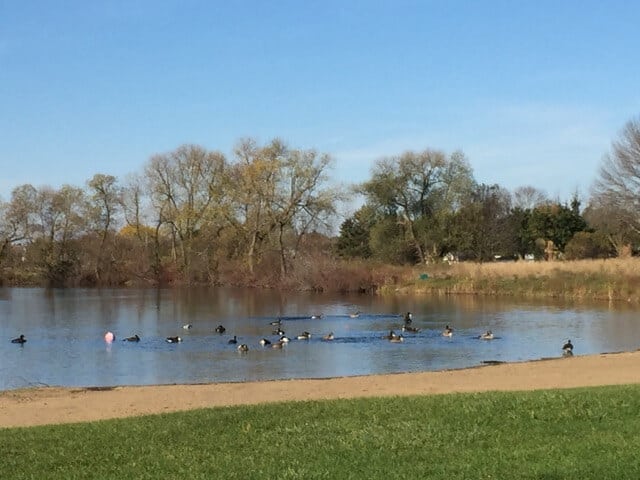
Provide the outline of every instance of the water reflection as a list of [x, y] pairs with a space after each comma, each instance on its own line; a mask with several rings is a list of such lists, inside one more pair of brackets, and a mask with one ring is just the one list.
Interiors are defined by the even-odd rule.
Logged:
[[[570, 338], [574, 342], [576, 355], [637, 349], [640, 332], [636, 310], [628, 304], [613, 305], [560, 302], [536, 302], [472, 297], [444, 297], [406, 296], [384, 297], [298, 294], [226, 288], [212, 289], [164, 290], [0, 289], [0, 390], [35, 385], [93, 386], [254, 380], [311, 377], [317, 378], [378, 373], [435, 370], [473, 366], [489, 361], [517, 361], [560, 356], [563, 343]], [[306, 331], [312, 334], [310, 340], [294, 340], [280, 350], [258, 344], [263, 336], [274, 342], [280, 338], [272, 333], [276, 320], [291, 339]], [[381, 338], [392, 330], [401, 334], [404, 313], [413, 312], [412, 326], [419, 328], [417, 333], [404, 332], [404, 342], [397, 345]], [[242, 355], [227, 341], [234, 335], [251, 350]], [[23, 332], [29, 340], [24, 348], [9, 341]], [[497, 337], [489, 342], [477, 339], [485, 330], [492, 330]], [[117, 334], [113, 344], [106, 344], [103, 337], [108, 330]], [[455, 328], [452, 338], [442, 337], [442, 331], [447, 324]], [[181, 335], [182, 343], [167, 344], [165, 337]], [[123, 338], [138, 334], [141, 342], [125, 342]], [[327, 343], [321, 338], [332, 331], [336, 339]], [[221, 335], [214, 330], [222, 324], [227, 330]], [[349, 314], [357, 310], [362, 313], [354, 319]], [[184, 324], [193, 324], [193, 329], [182, 329]]]

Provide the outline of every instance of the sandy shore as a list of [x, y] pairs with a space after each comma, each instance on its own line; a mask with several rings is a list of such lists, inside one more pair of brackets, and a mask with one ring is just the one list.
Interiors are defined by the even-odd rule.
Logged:
[[487, 366], [462, 370], [322, 379], [189, 385], [133, 386], [102, 388], [37, 388], [0, 392], [0, 427], [29, 426], [59, 423], [81, 422], [218, 406], [225, 406], [271, 402], [402, 395], [425, 395], [461, 392], [506, 391], [640, 383], [640, 351], [635, 352], [607, 354]]

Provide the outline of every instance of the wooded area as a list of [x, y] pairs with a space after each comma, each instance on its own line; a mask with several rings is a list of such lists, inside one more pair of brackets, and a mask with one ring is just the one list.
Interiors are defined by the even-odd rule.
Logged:
[[[0, 283], [7, 285], [94, 286], [156, 285], [189, 284], [263, 286], [302, 289], [366, 290], [372, 281], [368, 265], [411, 265], [448, 261], [557, 260], [620, 257], [636, 254], [640, 245], [640, 119], [629, 121], [606, 155], [585, 207], [577, 194], [567, 201], [548, 198], [542, 190], [526, 185], [511, 192], [496, 184], [477, 183], [465, 154], [429, 149], [377, 160], [368, 181], [348, 189], [335, 186], [330, 176], [332, 157], [312, 150], [293, 149], [276, 139], [262, 146], [250, 139], [239, 141], [232, 158], [196, 145], [186, 145], [148, 159], [142, 170], [123, 179], [97, 172], [83, 187], [66, 185], [58, 189], [27, 184], [16, 187], [7, 201], [0, 202]], [[364, 199], [360, 207], [345, 219], [340, 207], [353, 198]]]

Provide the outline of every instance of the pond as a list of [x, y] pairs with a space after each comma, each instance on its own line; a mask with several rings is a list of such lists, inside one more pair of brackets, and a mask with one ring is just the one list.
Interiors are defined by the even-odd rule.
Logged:
[[[491, 362], [511, 362], [561, 356], [563, 342], [572, 339], [575, 355], [636, 350], [640, 343], [640, 324], [637, 310], [628, 304], [535, 302], [469, 296], [455, 297], [405, 296], [340, 296], [228, 288], [179, 290], [167, 289], [38, 289], [4, 288], [0, 290], [0, 390], [37, 386], [97, 386], [227, 382], [300, 378], [317, 378], [464, 368]], [[391, 329], [400, 335], [404, 314], [410, 310], [417, 333], [405, 332], [403, 343], [393, 343], [383, 338]], [[277, 319], [291, 341], [280, 350], [259, 344], [263, 337], [274, 343], [280, 338], [274, 332]], [[234, 336], [250, 350], [244, 354], [228, 341]], [[477, 338], [488, 329], [496, 335], [492, 341]], [[10, 341], [22, 333], [28, 341], [20, 346]], [[446, 324], [455, 330], [450, 339], [441, 335]], [[111, 343], [105, 342], [105, 333], [111, 331], [117, 338]], [[181, 343], [167, 343], [166, 337], [181, 336]], [[140, 342], [126, 342], [123, 338], [137, 334]], [[312, 333], [309, 340], [295, 339], [305, 331]], [[322, 340], [330, 331], [334, 333], [334, 341]], [[226, 327], [223, 335], [215, 332], [218, 325]]]

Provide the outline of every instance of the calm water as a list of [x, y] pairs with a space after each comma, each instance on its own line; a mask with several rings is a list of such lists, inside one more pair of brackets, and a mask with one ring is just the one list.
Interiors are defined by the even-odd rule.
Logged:
[[[242, 289], [149, 290], [33, 289], [0, 288], [0, 390], [42, 385], [95, 386], [217, 382], [296, 378], [316, 378], [398, 372], [436, 370], [476, 366], [485, 361], [518, 361], [560, 356], [562, 343], [571, 337], [576, 355], [637, 349], [640, 345], [639, 312], [624, 305], [531, 303], [469, 297], [458, 298], [341, 296], [310, 294], [290, 294]], [[392, 328], [399, 333], [404, 312], [413, 311], [413, 325], [422, 330], [416, 334], [406, 333], [403, 344], [393, 344], [380, 338]], [[259, 346], [260, 338], [277, 339], [270, 322], [279, 317], [291, 343], [281, 350]], [[249, 346], [249, 352], [241, 354], [227, 341], [234, 335]], [[489, 329], [498, 337], [492, 341], [477, 340], [478, 335]], [[441, 331], [447, 323], [455, 329], [453, 338], [441, 337]], [[108, 346], [103, 339], [105, 331], [115, 332], [117, 340]], [[23, 332], [28, 340], [24, 345], [11, 344], [10, 340]], [[308, 342], [293, 339], [305, 330], [313, 334]], [[184, 342], [172, 345], [165, 341], [166, 336], [181, 336]], [[122, 342], [122, 338], [136, 334], [142, 338], [139, 343]], [[214, 332], [219, 323], [227, 328], [223, 336]], [[333, 342], [321, 341], [328, 332], [336, 334]], [[359, 318], [350, 318], [349, 313], [361, 311]], [[183, 324], [193, 324], [190, 330], [182, 329]], [[321, 313], [322, 319], [309, 318]]]

